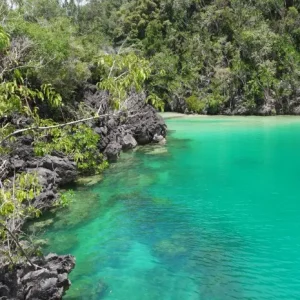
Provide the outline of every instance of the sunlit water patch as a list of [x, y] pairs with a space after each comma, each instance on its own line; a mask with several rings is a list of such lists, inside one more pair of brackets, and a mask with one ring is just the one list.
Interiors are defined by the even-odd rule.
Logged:
[[44, 252], [70, 253], [76, 256], [77, 262], [75, 270], [71, 274], [72, 286], [64, 299], [86, 299], [145, 300], [156, 299], [171, 300], [282, 299], [300, 299], [300, 192], [299, 187], [300, 153], [300, 118], [264, 118], [186, 117], [167, 120], [170, 132], [166, 146], [148, 146], [123, 154], [121, 160], [106, 171], [103, 180], [89, 180], [85, 186], [78, 186], [75, 195], [75, 200], [69, 207], [45, 218], [36, 227], [39, 239], [47, 241]]

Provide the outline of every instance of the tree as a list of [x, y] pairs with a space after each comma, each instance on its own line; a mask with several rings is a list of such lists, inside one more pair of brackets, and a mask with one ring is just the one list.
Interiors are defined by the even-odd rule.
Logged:
[[[32, 200], [40, 194], [41, 188], [38, 182], [38, 177], [34, 174], [29, 173], [27, 174], [23, 173], [15, 175], [12, 180], [5, 180], [3, 183], [0, 178], [0, 185], [1, 189], [0, 194], [0, 234], [1, 250], [9, 259], [10, 263], [15, 264], [20, 259], [20, 255], [24, 257], [32, 266], [34, 266], [19, 239], [21, 231], [21, 227], [23, 221], [29, 218], [40, 216], [40, 210], [32, 205]], [[6, 161], [4, 161], [0, 167], [0, 173], [1, 177], [6, 165]], [[19, 222], [21, 218], [22, 222]]]

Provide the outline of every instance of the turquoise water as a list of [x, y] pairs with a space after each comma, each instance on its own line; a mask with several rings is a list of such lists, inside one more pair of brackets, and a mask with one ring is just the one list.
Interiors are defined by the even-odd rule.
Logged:
[[67, 293], [64, 299], [169, 300], [184, 299], [188, 300], [201, 299], [209, 300], [240, 299], [300, 299], [300, 119], [292, 117], [264, 118], [187, 117], [168, 120], [169, 134], [167, 146], [150, 146], [123, 154], [121, 160], [107, 171], [102, 181], [96, 184], [77, 187], [76, 200], [69, 208], [60, 211], [54, 216], [47, 216], [46, 224], [52, 223], [40, 237], [48, 241], [45, 252], [53, 251], [62, 254], [71, 253], [77, 257], [77, 265], [71, 276], [73, 286]]

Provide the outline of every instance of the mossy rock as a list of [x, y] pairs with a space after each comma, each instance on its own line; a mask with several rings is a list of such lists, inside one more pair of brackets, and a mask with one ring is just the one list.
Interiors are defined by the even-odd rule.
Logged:
[[55, 221], [51, 218], [49, 219], [44, 220], [36, 221], [29, 226], [28, 229], [29, 232], [33, 232], [40, 231], [46, 227], [47, 227], [53, 224], [54, 222]]
[[56, 252], [60, 254], [70, 253], [72, 249], [73, 248], [77, 246], [79, 242], [77, 236], [76, 236], [72, 234], [62, 234], [58, 233], [56, 234], [50, 238], [48, 244], [50, 249], [54, 249], [50, 247], [54, 247], [51, 245], [56, 245], [55, 249], [55, 253]]
[[38, 247], [44, 247], [48, 245], [49, 243], [50, 242], [46, 239], [39, 239], [34, 241], [34, 245]]
[[84, 277], [79, 280], [75, 282], [71, 289], [67, 292], [65, 299], [69, 300], [73, 300], [86, 299], [86, 295], [89, 295], [89, 300], [95, 300], [102, 299], [108, 290], [108, 285], [102, 280], [100, 280], [94, 284], [95, 283], [91, 283], [90, 278], [86, 277]]
[[168, 149], [165, 147], [164, 147], [160, 146], [162, 147], [157, 147], [153, 149], [151, 150], [153, 151], [148, 151], [144, 154], [151, 155], [157, 155], [166, 154], [168, 153]]

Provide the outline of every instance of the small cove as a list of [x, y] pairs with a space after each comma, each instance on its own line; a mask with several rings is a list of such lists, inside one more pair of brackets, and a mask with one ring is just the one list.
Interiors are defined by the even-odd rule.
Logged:
[[69, 207], [40, 220], [50, 224], [38, 234], [38, 238], [48, 240], [43, 252], [71, 253], [76, 256], [77, 264], [70, 277], [73, 285], [63, 299], [114, 299], [118, 300], [153, 299], [205, 299], [300, 299], [300, 257], [300, 198], [299, 181], [300, 159], [298, 155], [300, 148], [300, 118], [292, 117], [187, 117], [166, 119], [170, 132], [166, 146], [148, 146], [122, 154], [120, 161], [105, 172], [103, 180], [93, 185], [77, 186], [75, 193], [75, 200]]

